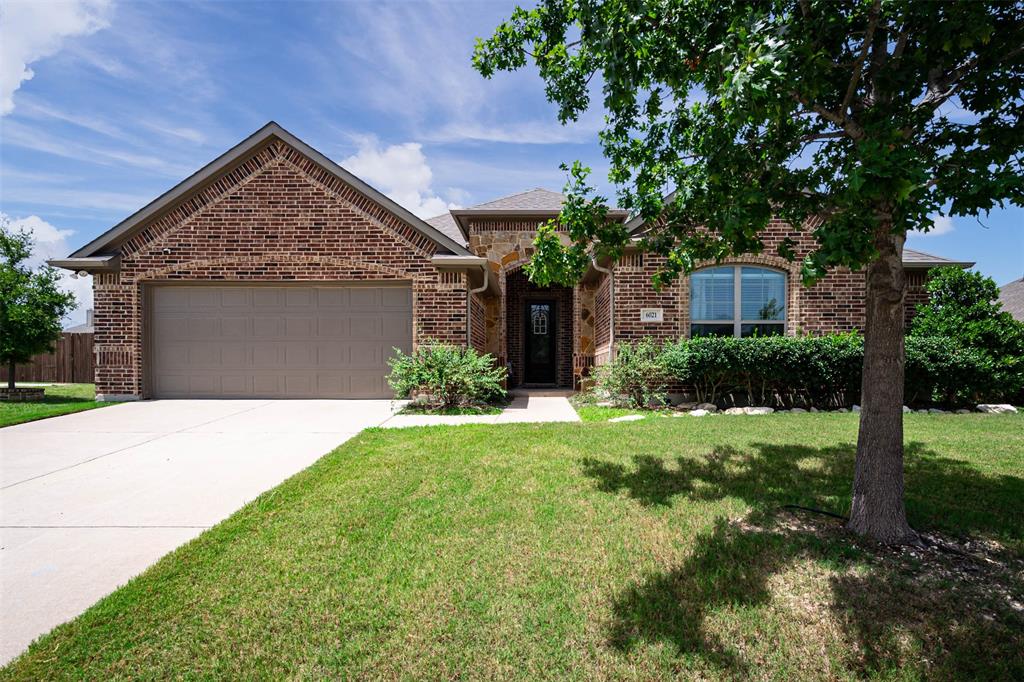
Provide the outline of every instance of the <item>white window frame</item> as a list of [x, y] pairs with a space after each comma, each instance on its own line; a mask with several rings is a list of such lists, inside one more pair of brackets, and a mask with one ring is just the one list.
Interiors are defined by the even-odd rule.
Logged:
[[[720, 325], [733, 324], [733, 338], [741, 338], [743, 324], [770, 324], [780, 326], [784, 336], [787, 331], [787, 323], [789, 311], [788, 298], [788, 292], [789, 286], [787, 273], [781, 269], [750, 263], [740, 263], [733, 265], [713, 265], [694, 271], [690, 277], [690, 309], [688, 313], [690, 320], [690, 337], [693, 337], [693, 325]], [[783, 302], [785, 313], [782, 320], [745, 320], [741, 318], [742, 310], [741, 290], [742, 286], [741, 269], [744, 267], [761, 269], [783, 274]], [[700, 320], [692, 318], [692, 303], [693, 287], [692, 276], [703, 270], [723, 268], [732, 266], [734, 283], [733, 292], [733, 318], [729, 320]]]

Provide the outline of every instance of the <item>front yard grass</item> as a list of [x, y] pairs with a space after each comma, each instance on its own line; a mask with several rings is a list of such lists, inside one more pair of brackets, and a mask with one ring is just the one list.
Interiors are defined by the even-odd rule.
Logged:
[[45, 396], [43, 402], [12, 402], [0, 401], [0, 427], [12, 425], [105, 406], [111, 404], [94, 401], [95, 392], [93, 384], [56, 384], [45, 386]]
[[366, 431], [174, 553], [79, 617], [51, 632], [0, 673], [6, 679], [255, 678], [410, 679], [622, 679], [710, 678], [807, 679], [1021, 679], [1024, 675], [1024, 522], [1024, 418], [1018, 415], [906, 416], [907, 508], [913, 527], [960, 543], [960, 551], [893, 551], [856, 541], [829, 517], [781, 509], [787, 503], [847, 512], [858, 421], [845, 414], [791, 414], [760, 417], [668, 418], [613, 424], [512, 425]]

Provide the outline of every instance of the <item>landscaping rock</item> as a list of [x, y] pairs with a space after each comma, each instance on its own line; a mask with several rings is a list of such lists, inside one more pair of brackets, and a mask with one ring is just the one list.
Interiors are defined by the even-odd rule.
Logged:
[[996, 414], [1017, 413], [1017, 409], [1011, 405], [1007, 404], [977, 404], [977, 410], [985, 413]]
[[601, 401], [594, 404], [597, 406], [600, 407], [613, 407], [614, 403], [610, 401]]
[[707, 410], [703, 409], [695, 409], [687, 413], [691, 416], [698, 417], [706, 416], [712, 413]]
[[45, 389], [41, 387], [20, 387], [10, 388], [6, 387], [0, 387], [0, 401], [19, 402], [38, 402], [44, 400], [44, 393]]
[[[788, 411], [792, 412], [790, 413], [795, 413], [800, 414], [809, 412], [808, 411], [808, 410], [801, 408], [795, 407]], [[811, 411], [815, 412], [818, 411], [814, 408], [811, 408]]]
[[928, 414], [928, 410], [926, 409], [919, 409], [914, 411], [917, 413], [920, 414]]
[[733, 408], [728, 408], [723, 412], [727, 415], [741, 415], [745, 414], [744, 408], [736, 407], [731, 407]]
[[809, 412], [813, 413], [817, 413], [821, 411], [817, 408], [812, 406], [813, 407], [809, 408]]
[[955, 410], [956, 414], [970, 414], [971, 410], [963, 408]]
[[857, 413], [861, 412], [861, 408], [860, 406], [856, 404], [852, 406], [851, 411], [852, 412]]
[[744, 414], [751, 415], [763, 415], [770, 414], [774, 412], [773, 408], [761, 406], [762, 407], [747, 407], [743, 409]]
[[909, 413], [913, 412], [913, 410], [907, 406], [905, 404], [902, 408], [903, 413]]
[[947, 410], [943, 410], [938, 408], [930, 408], [927, 413], [934, 414], [948, 414]]
[[832, 412], [841, 413], [846, 413], [850, 411], [846, 408], [839, 408], [835, 410]]
[[695, 406], [695, 409], [705, 410], [705, 411], [713, 413], [718, 411], [717, 406], [711, 403], [705, 403], [700, 403]]
[[642, 420], [646, 417], [643, 415], [633, 414], [631, 415], [625, 415], [618, 417], [613, 418], [608, 420], [610, 422], [628, 422]]

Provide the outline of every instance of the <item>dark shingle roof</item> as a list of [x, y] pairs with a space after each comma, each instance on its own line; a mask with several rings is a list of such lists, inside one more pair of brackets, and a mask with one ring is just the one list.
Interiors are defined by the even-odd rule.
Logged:
[[453, 216], [449, 213], [445, 213], [434, 217], [426, 219], [426, 222], [459, 244], [466, 245], [466, 240]]
[[1010, 313], [1015, 319], [1024, 321], [1024, 278], [1012, 281], [1000, 288], [999, 301], [1002, 305], [1003, 310]]
[[534, 189], [510, 195], [470, 207], [465, 210], [549, 210], [555, 212], [560, 211], [565, 198], [563, 194], [541, 188]]
[[974, 262], [961, 261], [957, 261], [908, 248], [904, 248], [903, 255], [903, 262], [905, 266], [913, 266], [928, 267], [948, 265], [955, 265], [965, 267], [973, 266]]

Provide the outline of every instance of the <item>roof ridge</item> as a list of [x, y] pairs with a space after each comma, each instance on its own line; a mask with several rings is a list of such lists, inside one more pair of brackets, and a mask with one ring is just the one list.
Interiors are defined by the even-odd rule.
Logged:
[[500, 201], [506, 200], [525, 195], [535, 192], [540, 191], [565, 197], [561, 192], [557, 192], [543, 187], [533, 187], [535, 188], [523, 190], [506, 195], [495, 197], [489, 200], [470, 206], [462, 210], [470, 210]]

